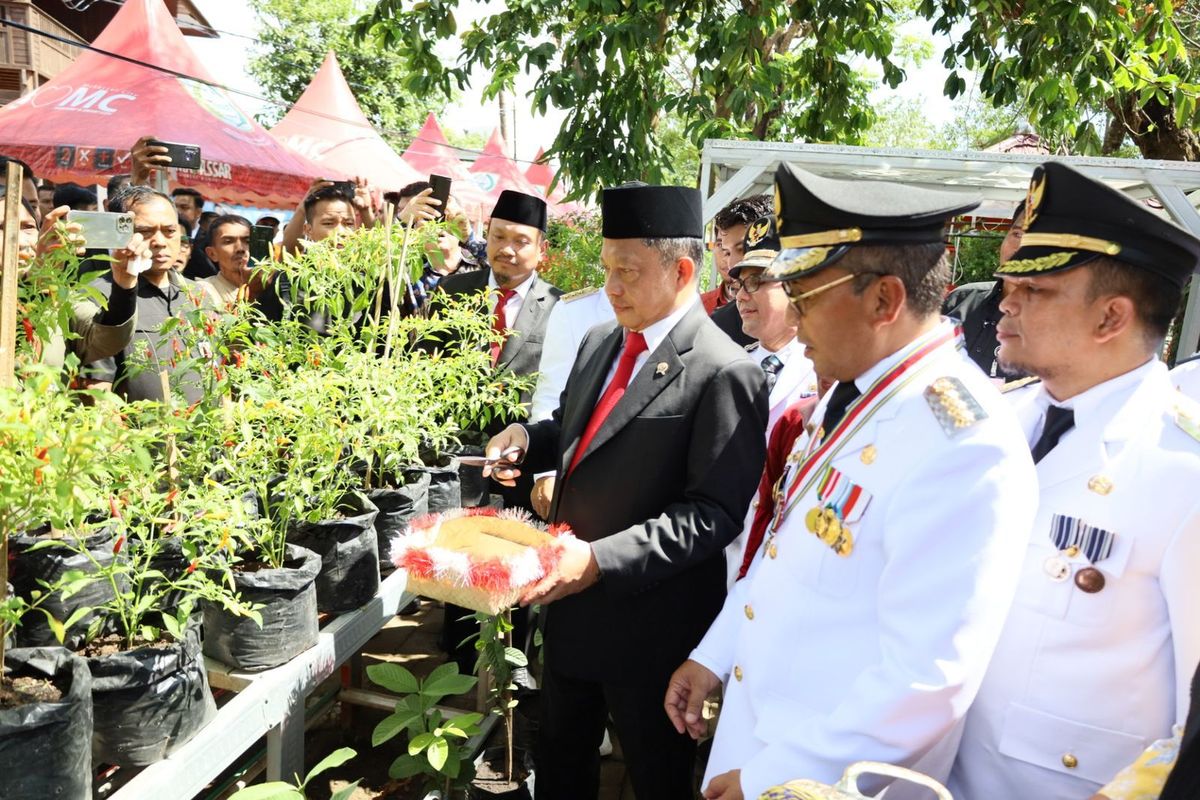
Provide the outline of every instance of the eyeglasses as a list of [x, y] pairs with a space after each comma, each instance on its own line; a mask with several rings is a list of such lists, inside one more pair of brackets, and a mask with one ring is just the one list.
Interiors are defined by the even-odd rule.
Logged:
[[806, 292], [798, 292], [798, 284], [794, 281], [783, 281], [783, 289], [796, 309], [802, 316], [807, 313], [806, 301], [853, 279], [858, 275], [851, 273]]
[[744, 278], [740, 279], [731, 278], [726, 281], [731, 294], [735, 294], [744, 289], [749, 294], [753, 294], [759, 290], [765, 281], [764, 281], [761, 271], [760, 273], [749, 275]]

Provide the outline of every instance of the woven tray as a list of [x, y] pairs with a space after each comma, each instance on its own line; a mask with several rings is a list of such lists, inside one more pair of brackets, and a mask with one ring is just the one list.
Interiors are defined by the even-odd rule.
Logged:
[[524, 512], [487, 509], [466, 509], [425, 516], [413, 521], [405, 532], [393, 541], [391, 559], [397, 568], [407, 572], [407, 590], [420, 595], [452, 603], [484, 613], [495, 614], [514, 605], [526, 589], [553, 571], [562, 555], [562, 536], [570, 536], [564, 529], [543, 529]]

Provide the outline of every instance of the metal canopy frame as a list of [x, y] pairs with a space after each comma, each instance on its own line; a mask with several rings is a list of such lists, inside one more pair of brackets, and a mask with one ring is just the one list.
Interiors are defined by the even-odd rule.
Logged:
[[[707, 223], [720, 209], [737, 198], [771, 191], [775, 169], [784, 161], [829, 177], [879, 180], [950, 191], [982, 194], [985, 203], [976, 216], [1008, 215], [1025, 194], [1033, 168], [1051, 158], [1063, 161], [1137, 199], [1156, 198], [1171, 219], [1200, 237], [1200, 215], [1195, 204], [1200, 198], [1200, 163], [1134, 159], [1122, 159], [1007, 153], [915, 150], [816, 144], [706, 140], [703, 150], [700, 187], [704, 197], [704, 218]], [[1188, 356], [1200, 346], [1200, 286], [1194, 276], [1185, 308], [1177, 356]]]

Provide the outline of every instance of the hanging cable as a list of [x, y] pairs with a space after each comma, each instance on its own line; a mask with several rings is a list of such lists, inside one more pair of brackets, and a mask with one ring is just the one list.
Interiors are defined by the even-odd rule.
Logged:
[[[0, 18], [0, 26], [9, 27], [118, 60], [172, 76], [178, 79], [193, 82], [251, 99], [286, 110], [292, 109], [290, 105], [254, 93], [188, 74], [100, 48], [88, 43], [82, 43], [12, 20]], [[409, 135], [406, 131], [384, 128], [377, 129], [373, 126], [325, 112], [306, 109], [299, 109], [303, 113], [318, 117], [399, 137], [447, 147], [458, 152], [471, 154], [477, 157], [484, 155], [484, 151]], [[533, 165], [541, 162], [527, 159], [512, 158], [513, 161]]]

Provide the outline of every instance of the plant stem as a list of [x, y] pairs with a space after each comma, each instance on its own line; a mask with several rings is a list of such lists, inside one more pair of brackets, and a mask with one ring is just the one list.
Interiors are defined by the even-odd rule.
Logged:
[[[390, 355], [398, 324], [397, 311], [397, 298], [393, 295], [390, 299], [391, 306], [389, 310], [389, 323], [383, 358], [387, 360]], [[407, 255], [411, 233], [411, 224], [403, 225], [404, 233], [400, 263], [400, 270], [407, 270]], [[392, 272], [389, 267], [389, 277]], [[389, 247], [391, 241], [389, 237]]]
[[[6, 526], [0, 529], [0, 606], [7, 599], [8, 560], [9, 537], [10, 531]], [[5, 655], [5, 639], [7, 632], [4, 625], [0, 623], [0, 678], [3, 678]]]

